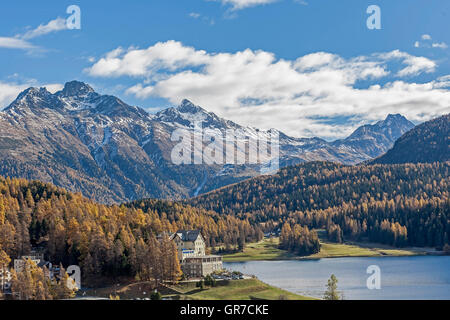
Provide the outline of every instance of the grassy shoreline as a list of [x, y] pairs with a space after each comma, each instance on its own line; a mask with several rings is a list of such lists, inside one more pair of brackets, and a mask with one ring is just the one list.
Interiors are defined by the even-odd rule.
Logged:
[[[181, 282], [177, 284], [160, 286], [158, 289], [164, 299], [185, 300], [284, 300], [318, 300], [316, 298], [299, 295], [267, 284], [256, 278], [250, 278], [239, 280], [221, 280], [217, 282], [215, 287], [206, 287], [203, 289], [198, 288], [195, 281], [185, 282]], [[90, 289], [86, 291], [86, 299], [108, 299], [111, 297], [118, 297], [122, 300], [145, 299], [149, 299], [151, 294], [154, 290], [153, 283], [146, 281], [141, 282], [129, 282], [121, 284], [111, 285], [106, 287], [94, 289]], [[77, 299], [83, 299], [84, 295], [80, 294]]]
[[218, 281], [216, 287], [212, 287], [201, 290], [197, 288], [193, 288], [185, 292], [180, 292], [179, 299], [198, 300], [317, 300], [316, 298], [303, 296], [269, 285], [255, 278], [250, 279], [223, 281]]
[[274, 260], [303, 260], [329, 258], [356, 257], [381, 257], [385, 256], [389, 257], [429, 255], [435, 255], [440, 253], [430, 248], [396, 248], [385, 245], [370, 243], [348, 242], [342, 244], [332, 243], [321, 239], [321, 248], [320, 252], [309, 256], [300, 257], [278, 248], [279, 238], [273, 238], [271, 239], [264, 239], [260, 242], [247, 244], [243, 252], [223, 255], [223, 262], [234, 262]]

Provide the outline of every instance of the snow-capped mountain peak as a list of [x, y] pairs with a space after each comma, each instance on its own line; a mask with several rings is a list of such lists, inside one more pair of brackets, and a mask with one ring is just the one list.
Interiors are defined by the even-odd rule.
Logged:
[[[191, 129], [201, 124], [206, 135], [215, 134], [228, 137], [228, 129], [235, 129], [236, 146], [249, 145], [241, 149], [250, 160], [250, 154], [256, 154], [255, 143], [250, 144], [250, 139], [272, 139], [271, 133], [278, 133], [279, 139], [280, 167], [306, 161], [324, 160], [353, 164], [378, 156], [391, 147], [396, 139], [413, 125], [400, 115], [389, 115], [386, 120], [359, 128], [347, 139], [331, 142], [316, 138], [301, 138], [291, 137], [275, 129], [265, 130], [243, 126], [222, 118], [187, 100], [183, 100], [179, 106], [163, 110], [152, 116], [143, 109], [129, 105], [115, 96], [98, 94], [87, 84], [77, 81], [66, 82], [63, 90], [53, 94], [42, 88], [30, 88], [22, 92], [12, 104], [0, 114], [0, 145], [4, 148], [0, 155], [0, 160], [5, 164], [0, 171], [0, 175], [13, 176], [25, 176], [55, 183], [72, 191], [82, 191], [85, 195], [98, 198], [105, 202], [122, 201], [146, 197], [169, 198], [187, 197], [256, 175], [261, 172], [259, 166], [249, 163], [238, 165], [207, 162], [194, 166], [178, 166], [171, 161], [172, 152], [177, 143], [170, 138], [177, 128]], [[198, 153], [204, 148], [196, 146]], [[211, 160], [207, 153], [206, 158]]]
[[91, 86], [82, 82], [76, 81], [72, 81], [66, 83], [63, 90], [56, 92], [55, 94], [60, 100], [64, 102], [66, 108], [70, 110], [76, 110], [91, 109], [97, 107], [97, 99], [101, 96], [95, 92]]
[[221, 118], [212, 112], [208, 112], [208, 111], [186, 99], [184, 99], [180, 105], [176, 107], [171, 107], [159, 112], [155, 115], [155, 119], [167, 123], [182, 127], [192, 128], [199, 125], [205, 127], [222, 129], [242, 127], [232, 122]]
[[4, 109], [5, 112], [22, 114], [27, 112], [32, 109], [36, 111], [44, 108], [55, 109], [62, 108], [62, 103], [51, 94], [46, 88], [41, 88], [31, 87], [21, 92], [18, 96], [8, 107]]
[[58, 96], [65, 97], [74, 97], [87, 96], [90, 94], [95, 93], [94, 89], [92, 87], [85, 83], [78, 81], [70, 81], [72, 82], [67, 82], [62, 90], [56, 93]]
[[187, 99], [183, 99], [182, 103], [176, 108], [180, 113], [188, 113], [192, 114], [201, 113], [207, 113], [207, 111], [201, 107], [194, 104], [190, 101]]

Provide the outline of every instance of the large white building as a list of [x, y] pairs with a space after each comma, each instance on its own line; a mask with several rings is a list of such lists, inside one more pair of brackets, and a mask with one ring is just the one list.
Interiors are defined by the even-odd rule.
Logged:
[[188, 257], [196, 257], [205, 255], [206, 247], [205, 241], [203, 237], [200, 232], [201, 231], [195, 230], [190, 230], [186, 231], [182, 230], [172, 234], [169, 238], [176, 243], [178, 251], [178, 256], [180, 261], [181, 261]]
[[198, 278], [206, 276], [214, 272], [222, 269], [222, 257], [215, 255], [206, 255], [206, 244], [204, 239], [199, 230], [182, 230], [170, 235], [170, 239], [175, 242], [177, 247], [179, 261], [180, 259], [181, 268], [184, 274], [189, 277]]

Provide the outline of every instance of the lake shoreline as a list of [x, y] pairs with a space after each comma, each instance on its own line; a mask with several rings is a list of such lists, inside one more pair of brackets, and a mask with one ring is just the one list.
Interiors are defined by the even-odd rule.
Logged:
[[[313, 259], [274, 261], [261, 261], [227, 262], [223, 264], [225, 268], [253, 275], [265, 283], [299, 295], [320, 298], [323, 294], [328, 279], [333, 274], [339, 279], [338, 290], [344, 294], [345, 300], [431, 300], [450, 299], [450, 276], [448, 272], [450, 265], [450, 256], [446, 255], [389, 256], [390, 259], [378, 259], [385, 257], [341, 257], [337, 259]], [[367, 280], [370, 275], [367, 268], [374, 265], [380, 268], [381, 290], [370, 290], [367, 286]]]
[[365, 255], [353, 256], [349, 255], [337, 256], [313, 257], [306, 256], [306, 257], [281, 258], [273, 259], [246, 259], [248, 260], [242, 259], [243, 260], [237, 259], [223, 259], [223, 262], [231, 263], [235, 263], [253, 261], [304, 261], [317, 260], [326, 259], [349, 258], [382, 258], [403, 257], [407, 257], [430, 256], [448, 256], [443, 253], [418, 253], [416, 254], [404, 255], [398, 254], [400, 255], [381, 255], [377, 256], [371, 255]]
[[396, 248], [382, 244], [358, 242], [345, 242], [341, 244], [326, 242], [328, 241], [321, 241], [321, 250], [315, 254], [307, 256], [297, 256], [284, 250], [278, 248], [279, 238], [273, 238], [271, 239], [264, 239], [257, 243], [250, 244], [241, 252], [230, 254], [226, 254], [222, 256], [224, 262], [268, 261], [316, 260], [321, 259], [339, 258], [364, 257], [397, 257], [420, 256], [445, 256], [445, 251], [437, 251], [433, 248], [422, 248], [416, 247]]

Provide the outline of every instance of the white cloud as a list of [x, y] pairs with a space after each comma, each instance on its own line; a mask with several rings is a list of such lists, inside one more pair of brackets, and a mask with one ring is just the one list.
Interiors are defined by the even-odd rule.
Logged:
[[8, 83], [0, 82], [0, 110], [7, 106], [16, 98], [19, 93], [28, 87], [27, 85], [23, 84], [22, 85], [13, 83]]
[[125, 75], [132, 76], [141, 76], [152, 75], [154, 71], [166, 70], [173, 71], [189, 66], [198, 66], [206, 63], [209, 57], [205, 51], [198, 51], [193, 48], [183, 46], [181, 43], [173, 41], [158, 43], [146, 49], [141, 49], [129, 48], [127, 51], [120, 47], [110, 52], [103, 58], [96, 62], [93, 67], [87, 71], [93, 76], [116, 77]]
[[434, 48], [439, 48], [444, 49], [448, 48], [448, 45], [444, 42], [440, 42], [442, 43], [433, 43], [432, 46]]
[[324, 52], [316, 52], [318, 53], [311, 54], [298, 58], [294, 64], [295, 68], [302, 71], [314, 68], [317, 68], [326, 65], [334, 64], [341, 59], [337, 55]]
[[195, 19], [199, 18], [201, 15], [199, 13], [193, 12], [189, 14], [189, 16]]
[[62, 18], [58, 18], [48, 22], [47, 24], [42, 24], [40, 25], [36, 28], [32, 30], [27, 31], [26, 33], [20, 36], [23, 39], [27, 40], [31, 39], [51, 33], [56, 32], [67, 29], [66, 20]]
[[6, 37], [0, 37], [0, 48], [17, 49], [22, 49], [27, 50], [35, 48], [32, 44], [24, 40], [16, 38]]
[[439, 42], [431, 43], [432, 38], [429, 34], [425, 34], [421, 36], [421, 39], [425, 41], [422, 43], [418, 41], [415, 42], [414, 46], [417, 48], [421, 47], [430, 48], [434, 48], [447, 49], [448, 47], [448, 45], [444, 42]]
[[[221, 116], [239, 123], [267, 129], [273, 127], [295, 136], [309, 136], [314, 135], [333, 138], [345, 136], [359, 123], [383, 118], [389, 113], [401, 113], [413, 120], [422, 121], [449, 111], [450, 102], [449, 81], [446, 77], [422, 84], [404, 82], [401, 77], [433, 72], [437, 67], [435, 61], [396, 50], [389, 52], [345, 59], [337, 55], [325, 52], [312, 53], [293, 60], [277, 59], [272, 52], [247, 50], [232, 53], [212, 53], [185, 46], [181, 42], [170, 41], [156, 44], [146, 49], [130, 48], [126, 50], [119, 48], [107, 54], [85, 71], [93, 76], [110, 77], [130, 76], [137, 81], [126, 92], [142, 99], [150, 97], [162, 97], [177, 105], [184, 97]], [[353, 126], [325, 121], [336, 117], [348, 117], [353, 119]], [[361, 79], [373, 84], [367, 88], [357, 88], [357, 84]], [[393, 76], [392, 81], [382, 85], [377, 81], [389, 75]]]
[[238, 10], [251, 7], [272, 3], [277, 1], [279, 0], [215, 0], [222, 2], [222, 3], [227, 5], [231, 5], [233, 10]]
[[389, 60], [392, 59], [401, 59], [403, 64], [408, 66], [398, 72], [397, 75], [401, 77], [408, 76], [414, 76], [419, 74], [423, 72], [428, 73], [434, 72], [436, 67], [436, 63], [428, 58], [422, 57], [413, 56], [409, 54], [398, 50], [394, 50], [394, 51], [387, 53], [379, 55], [381, 58]]
[[[220, 2], [225, 5], [231, 5], [231, 10], [235, 11], [251, 7], [273, 3], [278, 1], [280, 0], [204, 0], [207, 1], [213, 1]], [[307, 4], [309, 3], [304, 0], [293, 0], [293, 2], [303, 5], [309, 5]]]
[[199, 19], [206, 23], [211, 24], [209, 25], [213, 25], [215, 24], [215, 20], [212, 18], [207, 16], [203, 16], [200, 14], [195, 12], [191, 12], [190, 14], [189, 12], [189, 17], [190, 17], [194, 19]]
[[54, 32], [56, 32], [67, 29], [66, 22], [63, 18], [58, 18], [48, 22], [47, 24], [41, 24], [36, 28], [28, 31], [23, 34], [19, 34], [13, 37], [0, 37], [0, 48], [19, 49], [26, 50], [30, 52], [43, 50], [29, 42], [31, 39], [45, 35]]
[[58, 91], [62, 90], [64, 88], [64, 84], [54, 83], [52, 84], [47, 84], [43, 85], [48, 91], [54, 94], [55, 93]]

